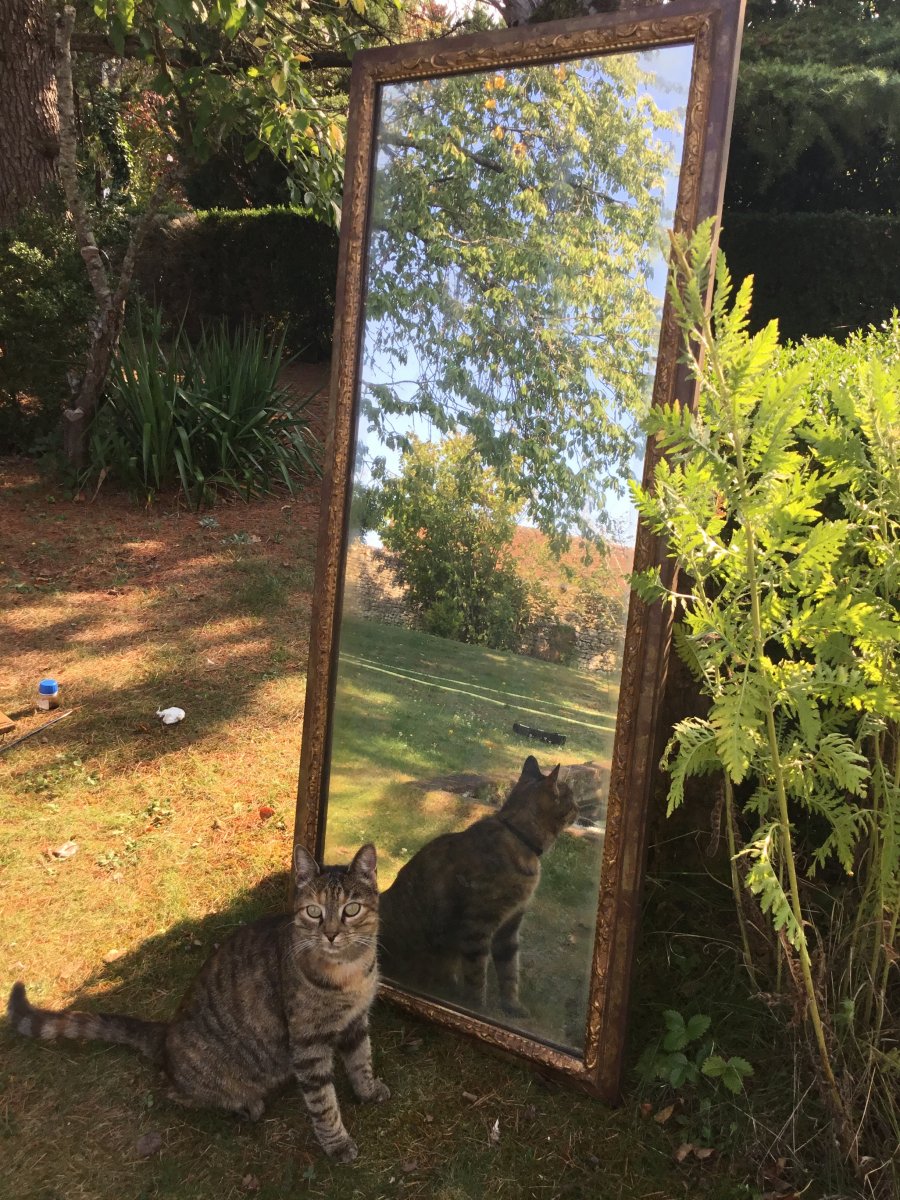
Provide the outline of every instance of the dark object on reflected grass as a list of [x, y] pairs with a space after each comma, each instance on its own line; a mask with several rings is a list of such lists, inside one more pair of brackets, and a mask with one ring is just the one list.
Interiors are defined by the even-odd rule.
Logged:
[[567, 739], [566, 735], [551, 731], [542, 730], [515, 722], [512, 727], [514, 732], [520, 736], [538, 740], [550, 745], [561, 746], [565, 745]]

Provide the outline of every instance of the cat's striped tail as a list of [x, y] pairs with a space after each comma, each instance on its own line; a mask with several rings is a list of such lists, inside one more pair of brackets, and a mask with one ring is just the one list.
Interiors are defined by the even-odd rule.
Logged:
[[19, 1034], [48, 1041], [63, 1038], [95, 1040], [130, 1046], [155, 1061], [161, 1060], [166, 1023], [112, 1014], [92, 1014], [71, 1010], [58, 1012], [36, 1008], [28, 1001], [24, 984], [18, 981], [12, 988], [7, 1007], [7, 1013], [10, 1024]]

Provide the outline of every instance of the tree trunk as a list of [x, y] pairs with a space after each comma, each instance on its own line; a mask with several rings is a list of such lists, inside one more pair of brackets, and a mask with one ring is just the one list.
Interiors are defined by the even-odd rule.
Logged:
[[51, 10], [44, 0], [0, 0], [0, 226], [9, 225], [28, 202], [34, 199], [55, 176], [58, 145], [57, 89], [55, 77]]
[[55, 33], [55, 67], [58, 89], [59, 147], [60, 177], [82, 257], [97, 301], [97, 312], [87, 367], [78, 392], [64, 412], [64, 448], [68, 461], [79, 472], [85, 465], [88, 430], [98, 405], [123, 326], [127, 299], [139, 247], [174, 180], [174, 166], [160, 178], [143, 213], [133, 226], [116, 285], [112, 287], [102, 254], [96, 242], [88, 209], [78, 186], [77, 139], [71, 45], [76, 13], [72, 5], [67, 5], [60, 16]]

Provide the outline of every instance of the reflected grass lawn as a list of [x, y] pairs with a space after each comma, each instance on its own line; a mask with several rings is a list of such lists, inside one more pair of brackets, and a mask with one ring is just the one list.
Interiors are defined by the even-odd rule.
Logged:
[[[530, 658], [446, 640], [424, 633], [351, 618], [344, 620], [335, 715], [325, 857], [341, 861], [366, 839], [374, 841], [379, 851], [381, 887], [389, 886], [401, 866], [424, 844], [442, 833], [460, 830], [494, 809], [518, 776], [526, 755], [534, 753], [544, 770], [561, 763], [609, 762], [619, 687], [604, 677]], [[523, 925], [521, 943], [521, 995], [530, 1016], [514, 1022], [517, 1027], [561, 1045], [582, 1046], [602, 844], [598, 838], [566, 831], [543, 860], [542, 880]], [[488, 782], [474, 794], [459, 795], [440, 785], [440, 777], [461, 773], [476, 775]], [[524, 738], [512, 731], [515, 722], [566, 735], [566, 745], [560, 748]], [[494, 1015], [494, 979], [489, 971], [488, 1011]]]

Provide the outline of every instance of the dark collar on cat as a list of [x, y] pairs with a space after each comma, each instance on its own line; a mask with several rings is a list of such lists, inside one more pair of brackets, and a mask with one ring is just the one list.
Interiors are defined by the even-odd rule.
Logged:
[[498, 815], [499, 822], [536, 856], [541, 857], [544, 848], [537, 845], [532, 840], [502, 817]]

